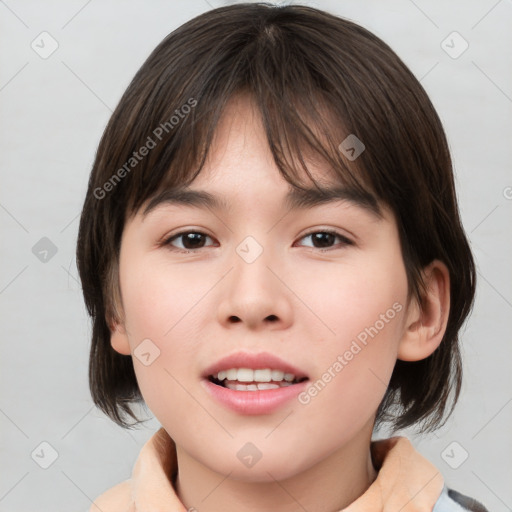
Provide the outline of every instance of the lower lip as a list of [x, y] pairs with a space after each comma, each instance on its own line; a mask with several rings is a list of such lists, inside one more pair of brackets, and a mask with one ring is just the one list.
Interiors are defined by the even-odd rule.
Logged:
[[203, 379], [202, 382], [209, 394], [220, 403], [232, 410], [240, 414], [249, 415], [270, 414], [294, 398], [306, 388], [308, 380], [292, 385], [268, 390], [248, 391], [243, 391], [233, 390], [215, 384], [207, 379]]

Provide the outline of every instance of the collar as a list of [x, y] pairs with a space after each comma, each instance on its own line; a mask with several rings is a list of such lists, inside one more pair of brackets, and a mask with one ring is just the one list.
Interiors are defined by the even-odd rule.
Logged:
[[[371, 442], [371, 455], [374, 466], [378, 472], [375, 480], [361, 496], [340, 512], [415, 512], [423, 510], [431, 511], [442, 492], [445, 483], [441, 473], [415, 449], [406, 437], [397, 436]], [[97, 499], [89, 511], [95, 512], [99, 509], [105, 512], [117, 512], [122, 509], [131, 512], [155, 511], [162, 512], [187, 512], [186, 508], [177, 495], [174, 486], [178, 469], [175, 443], [162, 426], [143, 446], [134, 466], [131, 478], [106, 492]]]

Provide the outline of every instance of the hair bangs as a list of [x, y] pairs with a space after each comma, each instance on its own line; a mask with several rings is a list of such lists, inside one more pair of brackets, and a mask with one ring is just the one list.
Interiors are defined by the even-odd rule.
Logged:
[[[156, 147], [129, 180], [125, 201], [128, 216], [134, 215], [141, 207], [166, 190], [190, 185], [204, 167], [220, 121], [229, 102], [239, 95], [252, 102], [258, 111], [268, 144], [278, 171], [291, 186], [301, 188], [307, 186], [304, 175], [318, 188], [326, 188], [332, 182], [346, 186], [368, 200], [379, 213], [378, 201], [384, 199], [378, 190], [382, 190], [369, 165], [365, 165], [364, 148], [361, 154], [352, 159], [354, 148], [343, 149], [343, 144], [349, 136], [361, 143], [356, 134], [349, 107], [322, 84], [310, 62], [301, 57], [298, 51], [289, 51], [291, 41], [278, 45], [278, 30], [272, 25], [257, 42], [248, 44], [236, 57], [229, 55], [229, 62], [217, 60], [217, 76], [205, 70], [205, 75], [197, 78], [202, 87], [198, 90], [192, 86], [182, 93], [178, 101], [162, 101], [162, 97], [174, 98], [171, 84], [166, 92], [159, 90], [160, 105], [155, 98], [149, 99], [160, 112], [153, 116], [160, 119], [168, 119], [192, 98], [195, 103], [194, 109], [183, 118], [172, 131], [164, 133]], [[141, 145], [148, 132], [162, 134], [158, 129], [147, 126], [140, 133], [139, 141], [134, 146]], [[310, 167], [317, 169], [327, 180], [314, 177]], [[288, 52], [278, 57], [279, 51]]]

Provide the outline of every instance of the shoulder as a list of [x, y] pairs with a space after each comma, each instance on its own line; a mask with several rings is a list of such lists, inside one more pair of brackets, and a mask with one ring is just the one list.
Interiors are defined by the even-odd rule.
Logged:
[[96, 498], [87, 512], [131, 512], [131, 482], [129, 479], [120, 483], [106, 491]]
[[478, 501], [455, 490], [444, 486], [441, 494], [436, 502], [432, 512], [489, 512], [487, 508]]

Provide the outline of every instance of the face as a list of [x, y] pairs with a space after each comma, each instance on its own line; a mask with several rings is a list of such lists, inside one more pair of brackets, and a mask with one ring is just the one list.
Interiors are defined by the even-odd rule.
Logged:
[[[292, 211], [286, 209], [284, 200], [291, 187], [280, 175], [272, 159], [258, 115], [247, 100], [239, 99], [231, 101], [219, 126], [206, 166], [189, 188], [225, 198], [228, 210], [177, 204], [161, 204], [144, 217], [141, 211], [125, 225], [120, 252], [120, 280], [123, 320], [112, 334], [112, 346], [120, 353], [131, 354], [139, 386], [146, 403], [180, 449], [214, 471], [250, 481], [286, 478], [303, 471], [349, 444], [363, 432], [369, 439], [377, 407], [383, 397], [397, 358], [398, 348], [406, 327], [407, 283], [396, 223], [391, 213], [384, 208], [382, 218], [348, 199]], [[239, 352], [255, 354], [270, 353], [300, 371], [308, 380], [285, 388], [289, 396], [266, 409], [251, 405], [242, 410], [227, 405], [210, 392], [212, 385], [202, 374], [220, 359]], [[252, 468], [240, 463], [240, 449], [257, 450], [263, 455]], [[318, 167], [311, 166], [311, 173], [323, 185], [336, 184]], [[231, 391], [238, 394], [253, 391]]]

